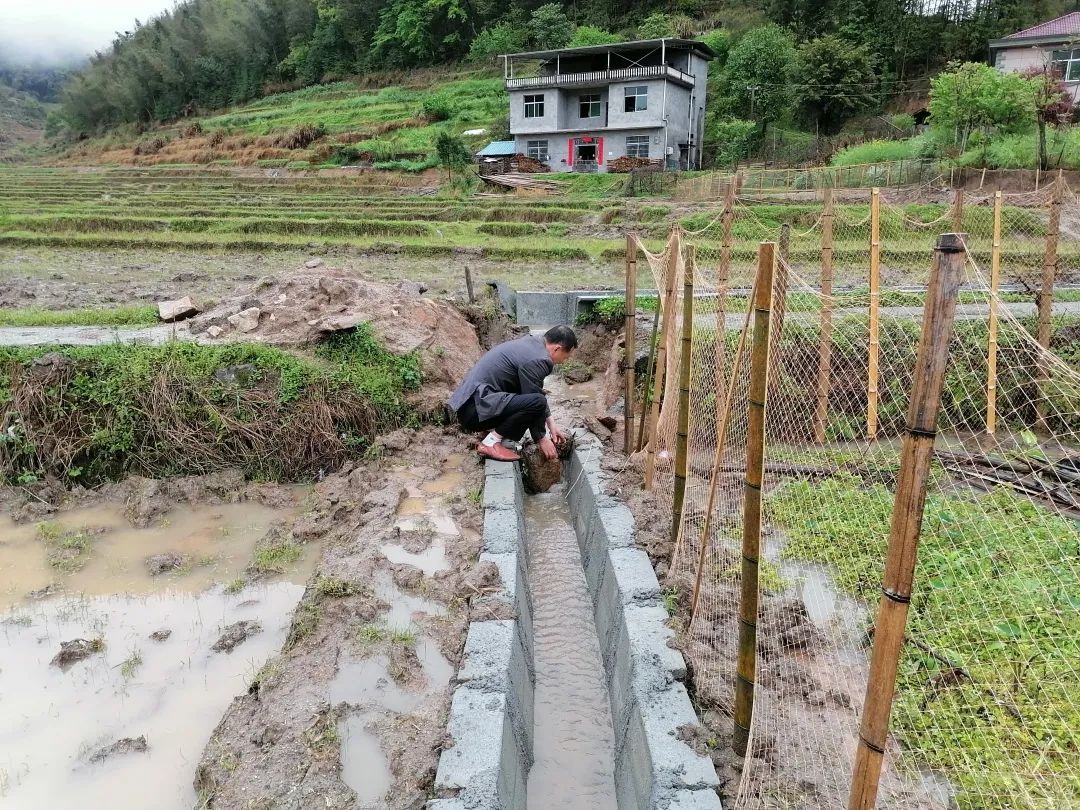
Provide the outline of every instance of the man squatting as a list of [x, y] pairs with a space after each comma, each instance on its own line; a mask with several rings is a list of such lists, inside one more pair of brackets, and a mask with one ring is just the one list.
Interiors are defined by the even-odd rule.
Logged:
[[550, 460], [557, 456], [556, 443], [563, 442], [563, 434], [553, 420], [543, 388], [544, 380], [558, 365], [568, 361], [577, 345], [576, 334], [568, 326], [555, 326], [542, 336], [527, 335], [501, 344], [491, 349], [475, 364], [448, 403], [463, 428], [470, 432], [488, 431], [476, 450], [482, 456], [501, 461], [513, 461], [521, 458], [517, 452], [503, 444], [503, 440], [518, 442], [527, 429], [545, 457]]

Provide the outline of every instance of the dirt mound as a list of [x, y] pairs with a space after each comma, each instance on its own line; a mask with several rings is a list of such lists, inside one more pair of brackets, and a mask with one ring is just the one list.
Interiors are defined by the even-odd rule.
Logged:
[[424, 374], [424, 388], [415, 404], [422, 408], [441, 406], [482, 353], [475, 330], [464, 315], [449, 304], [359, 276], [344, 269], [302, 267], [292, 272], [260, 278], [252, 288], [227, 297], [217, 306], [190, 321], [190, 332], [208, 339], [252, 340], [282, 347], [298, 347], [312, 344], [330, 333], [350, 329], [367, 322], [389, 352], [400, 355], [419, 352]]

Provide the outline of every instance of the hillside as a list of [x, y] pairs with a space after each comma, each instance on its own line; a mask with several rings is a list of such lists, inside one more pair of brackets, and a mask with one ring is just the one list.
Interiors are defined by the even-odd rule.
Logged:
[[44, 136], [46, 118], [51, 105], [43, 104], [28, 94], [0, 83], [0, 162], [10, 162], [27, 156], [35, 145], [39, 144]]
[[[490, 139], [493, 128], [506, 127], [506, 95], [502, 81], [488, 69], [452, 73], [425, 71], [336, 82], [268, 96], [241, 106], [154, 127], [140, 133], [135, 126], [119, 126], [105, 136], [89, 139], [53, 155], [51, 162], [89, 164], [204, 164], [295, 168], [365, 162], [380, 168], [418, 171], [435, 165], [431, 157], [437, 132], [444, 128], [457, 135], [481, 129], [483, 133], [463, 137], [468, 145], [479, 147]], [[380, 87], [381, 80], [401, 82]]]

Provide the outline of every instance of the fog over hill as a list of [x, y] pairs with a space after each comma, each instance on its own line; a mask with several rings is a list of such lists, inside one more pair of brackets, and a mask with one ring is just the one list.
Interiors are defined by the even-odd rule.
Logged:
[[0, 67], [24, 67], [41, 68], [78, 66], [96, 51], [107, 50], [117, 33], [133, 29], [135, 20], [147, 21], [175, 5], [171, 0], [96, 0], [90, 3], [83, 0], [34, 0], [30, 2], [8, 2], [0, 4]]

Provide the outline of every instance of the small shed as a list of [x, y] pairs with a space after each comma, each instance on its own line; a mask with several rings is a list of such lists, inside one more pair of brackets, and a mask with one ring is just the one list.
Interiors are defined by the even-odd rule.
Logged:
[[509, 164], [515, 154], [515, 141], [493, 141], [475, 154], [475, 158], [481, 174], [498, 173], [505, 173], [509, 171]]

